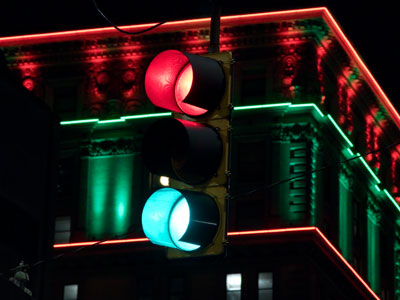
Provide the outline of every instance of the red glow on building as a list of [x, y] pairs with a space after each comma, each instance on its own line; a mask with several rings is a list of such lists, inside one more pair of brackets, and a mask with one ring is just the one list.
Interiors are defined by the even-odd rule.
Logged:
[[400, 203], [400, 177], [398, 173], [398, 170], [400, 166], [400, 145], [395, 146], [391, 151], [391, 173], [392, 187], [391, 191], [394, 196], [394, 198], [399, 205]]
[[380, 113], [378, 108], [371, 108], [371, 114], [366, 115], [365, 120], [365, 130], [366, 142], [366, 152], [369, 153], [365, 158], [368, 163], [377, 170], [379, 170], [381, 165], [381, 152], [377, 150], [379, 150], [380, 146], [379, 144], [380, 138], [383, 133], [382, 127], [386, 126], [385, 125], [385, 119], [379, 119], [379, 113]]
[[347, 67], [342, 70], [342, 75], [339, 76], [337, 80], [338, 92], [339, 119], [338, 121], [342, 128], [344, 128], [348, 134], [353, 133], [354, 128], [353, 119], [354, 119], [352, 106], [356, 97], [360, 84], [357, 77], [349, 67]]
[[317, 65], [318, 79], [320, 83], [321, 102], [320, 100], [321, 105], [324, 105], [325, 103], [326, 98], [325, 93], [324, 73], [323, 66], [323, 60], [326, 54], [327, 54], [327, 50], [330, 45], [330, 41], [328, 40], [322, 40], [320, 45], [317, 46], [316, 56], [317, 58]]

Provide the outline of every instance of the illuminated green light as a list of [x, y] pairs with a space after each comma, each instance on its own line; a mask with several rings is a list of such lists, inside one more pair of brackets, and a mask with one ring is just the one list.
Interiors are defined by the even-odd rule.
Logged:
[[391, 195], [386, 189], [383, 189], [384, 192], [396, 208], [400, 213], [400, 208], [396, 201], [395, 200]]
[[84, 120], [65, 121], [61, 121], [60, 124], [61, 125], [72, 125], [79, 124], [90, 123], [94, 123], [99, 121], [99, 119], [86, 119]]
[[349, 147], [353, 147], [354, 145], [352, 143], [342, 130], [339, 126], [331, 116], [329, 113], [327, 116], [328, 118], [337, 130], [345, 140], [348, 143]]
[[374, 185], [375, 189], [379, 192], [381, 192], [382, 191], [378, 185]]
[[313, 103], [308, 103], [304, 104], [294, 104], [290, 105], [290, 108], [294, 107], [295, 108], [306, 107], [310, 107], [314, 108], [319, 115], [323, 118], [326, 116], [321, 112], [321, 111], [318, 106]]
[[180, 249], [186, 251], [192, 251], [198, 249], [200, 245], [184, 242], [180, 240], [187, 230], [190, 222], [190, 210], [186, 198], [177, 190], [170, 188], [163, 188], [153, 193], [146, 202], [142, 214], [142, 225], [144, 233], [152, 243], [163, 246]]
[[260, 109], [267, 108], [280, 107], [289, 106], [292, 104], [290, 103], [278, 103], [274, 104], [270, 104], [256, 105], [244, 106], [240, 106], [234, 107], [234, 110], [247, 110]]
[[146, 114], [136, 115], [128, 116], [124, 116], [120, 118], [126, 120], [134, 119], [138, 119], [153, 118], [158, 117], [171, 116], [172, 114], [171, 112], [165, 112], [167, 113], [162, 113]]
[[358, 153], [357, 152], [357, 156], [359, 156], [359, 158], [363, 164], [375, 180], [379, 185], [381, 182], [380, 180], [372, 170], [363, 157]]

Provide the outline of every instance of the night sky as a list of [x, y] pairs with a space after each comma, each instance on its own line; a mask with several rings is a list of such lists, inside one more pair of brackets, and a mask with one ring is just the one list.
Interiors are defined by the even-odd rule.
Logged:
[[[385, 92], [400, 111], [400, 94], [396, 91], [399, 66], [398, 56], [398, 23], [396, 3], [385, 0], [371, 2], [363, 1], [327, 0], [323, 1], [267, 0], [253, 0], [233, 1], [223, 0], [223, 15], [282, 10], [287, 9], [325, 6], [329, 9], [357, 50]], [[109, 26], [95, 9], [92, 0], [62, 0], [48, 1], [41, 0], [37, 1], [12, 1], [2, 2], [2, 8], [0, 8], [0, 36], [6, 36], [33, 33], [49, 32], [63, 30], [88, 28]], [[211, 2], [207, 0], [138, 1], [118, 0], [97, 0], [98, 5], [108, 17], [118, 25], [126, 25], [144, 22], [167, 20], [174, 20], [209, 16], [211, 9]]]

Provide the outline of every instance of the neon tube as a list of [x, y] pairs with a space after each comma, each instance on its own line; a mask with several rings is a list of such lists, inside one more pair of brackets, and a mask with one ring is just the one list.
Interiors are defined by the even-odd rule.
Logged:
[[329, 113], [327, 116], [328, 118], [337, 130], [345, 140], [350, 148], [354, 146], [347, 136], [346, 135], [342, 130], [340, 127], [331, 116]]
[[257, 105], [241, 106], [237, 106], [232, 109], [236, 110], [251, 110], [267, 108], [280, 107], [287, 107], [291, 106], [291, 103], [289, 102], [287, 103], [281, 103], [267, 104]]
[[171, 116], [173, 114], [170, 112], [166, 112], [164, 113], [143, 114], [142, 114], [127, 116], [123, 116], [118, 119], [103, 120], [95, 119], [74, 120], [68, 121], [62, 121], [61, 120], [60, 125], [64, 126], [67, 125], [73, 125], [89, 123], [103, 124], [112, 123], [119, 123], [124, 122], [127, 120], [143, 119], [150, 118], [154, 118], [167, 116]]
[[[121, 35], [114, 27], [105, 27], [101, 28], [97, 28], [65, 31], [36, 34], [32, 34], [16, 36], [0, 37], [0, 46], [6, 46], [28, 44], [32, 44], [76, 40], [82, 38], [90, 38]], [[317, 8], [301, 9], [273, 12], [256, 13], [228, 16], [221, 16], [221, 25], [226, 26], [242, 24], [248, 24], [265, 23], [277, 21], [321, 17], [326, 8], [321, 7]], [[151, 34], [168, 31], [182, 29], [183, 26], [186, 29], [197, 27], [209, 27], [211, 18], [200, 18], [194, 19], [167, 22], [151, 31]], [[135, 25], [119, 26], [122, 30], [133, 31], [142, 30], [156, 25], [158, 23], [148, 23]]]

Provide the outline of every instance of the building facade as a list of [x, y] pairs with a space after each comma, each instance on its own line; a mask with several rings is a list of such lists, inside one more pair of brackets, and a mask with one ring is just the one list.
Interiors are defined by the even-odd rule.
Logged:
[[[400, 116], [326, 8], [317, 8], [292, 11], [221, 17], [220, 51], [232, 53], [232, 120], [230, 134], [230, 185], [227, 200], [227, 229], [224, 255], [168, 259], [164, 248], [153, 245], [144, 237], [141, 226], [141, 211], [150, 193], [161, 186], [160, 176], [150, 173], [144, 165], [141, 150], [146, 129], [154, 120], [171, 117], [170, 113], [153, 106], [146, 96], [143, 83], [145, 71], [152, 58], [163, 50], [174, 49], [200, 55], [207, 53], [210, 38], [209, 18], [170, 22], [142, 35], [123, 35], [110, 28], [0, 38], [0, 45], [12, 70], [21, 77], [24, 86], [50, 106], [60, 119], [60, 152], [54, 237], [54, 259], [46, 263], [50, 278], [41, 296], [45, 299], [358, 299], [399, 299], [400, 271], [398, 264], [400, 245], [399, 227], [400, 145]], [[136, 25], [125, 28], [134, 31], [150, 25]]]

